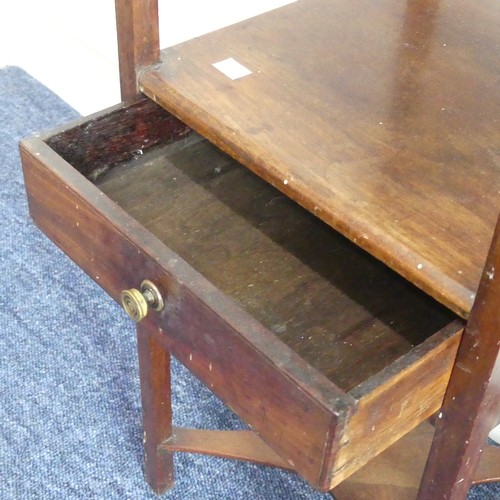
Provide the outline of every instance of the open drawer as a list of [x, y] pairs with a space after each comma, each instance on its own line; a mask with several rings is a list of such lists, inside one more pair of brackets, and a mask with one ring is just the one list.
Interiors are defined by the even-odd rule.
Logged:
[[138, 286], [144, 278], [155, 282], [165, 298], [165, 308], [147, 320], [156, 321], [171, 352], [258, 433], [260, 437], [314, 487], [329, 490], [440, 408], [464, 323], [442, 306], [229, 157], [151, 101], [145, 100], [129, 105], [121, 105], [47, 134], [21, 142], [21, 152], [31, 215], [38, 226], [117, 301], [122, 290]]

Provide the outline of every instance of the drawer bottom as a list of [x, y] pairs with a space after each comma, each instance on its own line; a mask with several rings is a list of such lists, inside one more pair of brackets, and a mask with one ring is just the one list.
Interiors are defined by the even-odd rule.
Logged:
[[402, 278], [206, 141], [194, 134], [166, 146], [145, 151], [96, 179], [99, 188], [228, 296], [232, 298], [308, 362], [344, 390], [348, 391], [394, 361], [450, 322], [454, 316]]

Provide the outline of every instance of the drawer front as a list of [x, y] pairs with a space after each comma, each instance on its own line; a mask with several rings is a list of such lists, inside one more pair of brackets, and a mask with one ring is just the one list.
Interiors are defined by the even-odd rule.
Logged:
[[169, 350], [231, 408], [256, 430], [263, 439], [311, 484], [321, 488], [320, 480], [326, 445], [330, 448], [339, 436], [353, 400], [334, 387], [326, 388], [324, 379], [267, 331], [110, 200], [42, 141], [34, 139], [23, 143], [21, 149], [26, 186], [31, 216], [40, 229], [117, 301], [123, 289], [138, 287], [144, 278], [154, 281], [166, 299], [166, 306], [161, 313], [151, 312]]

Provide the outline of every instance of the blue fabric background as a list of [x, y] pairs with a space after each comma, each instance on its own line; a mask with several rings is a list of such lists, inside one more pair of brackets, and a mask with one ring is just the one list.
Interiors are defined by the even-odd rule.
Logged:
[[[35, 228], [29, 219], [17, 146], [19, 140], [39, 130], [51, 128], [77, 116], [75, 111], [19, 68], [9, 67], [0, 71], [0, 274], [2, 281], [0, 300], [0, 499], [137, 499], [158, 498], [150, 492], [143, 478], [141, 415], [134, 325], [111, 299]], [[332, 497], [316, 492], [292, 473], [209, 457], [176, 454], [176, 487], [160, 498], [175, 499], [327, 499]], [[181, 366], [174, 360], [172, 369], [174, 409], [174, 422], [178, 425], [214, 428], [239, 428], [242, 423]], [[500, 487], [495, 486], [475, 488], [471, 498], [500, 498]]]

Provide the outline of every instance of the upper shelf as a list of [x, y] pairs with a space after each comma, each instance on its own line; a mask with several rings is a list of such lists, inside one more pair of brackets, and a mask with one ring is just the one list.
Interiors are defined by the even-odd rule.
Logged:
[[[298, 2], [163, 51], [161, 64], [146, 70], [139, 79], [142, 91], [259, 175], [464, 318], [472, 306], [500, 206], [500, 3], [496, 0], [431, 1], [369, 0], [299, 0]], [[231, 57], [251, 71], [249, 75], [233, 80], [215, 68], [213, 64]]]

